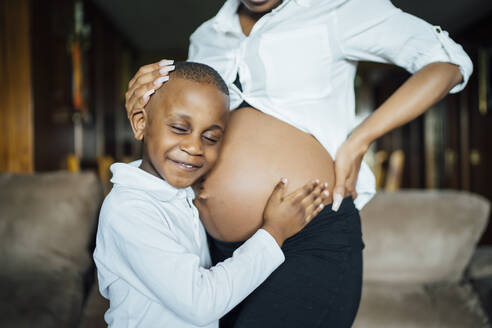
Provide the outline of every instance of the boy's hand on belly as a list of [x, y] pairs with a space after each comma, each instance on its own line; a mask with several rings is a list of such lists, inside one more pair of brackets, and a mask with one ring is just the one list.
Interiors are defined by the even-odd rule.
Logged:
[[298, 232], [312, 220], [323, 208], [328, 199], [329, 194], [328, 187], [328, 183], [320, 184], [318, 180], [309, 183], [286, 196], [284, 195], [286, 188], [287, 181], [284, 177], [275, 187], [265, 207], [263, 214], [263, 223], [262, 228], [269, 232], [281, 247], [285, 240]]

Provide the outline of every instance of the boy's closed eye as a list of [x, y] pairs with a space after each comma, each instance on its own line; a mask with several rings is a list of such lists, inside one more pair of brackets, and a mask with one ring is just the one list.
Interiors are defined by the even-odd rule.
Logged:
[[179, 134], [183, 134], [187, 132], [188, 130], [188, 128], [186, 127], [175, 125], [171, 125], [172, 130], [176, 133]]
[[221, 137], [222, 136], [215, 133], [207, 131], [206, 133], [202, 135], [202, 138], [207, 142], [211, 144], [215, 144], [220, 141]]
[[[202, 137], [205, 141], [206, 142], [210, 144], [214, 144], [220, 141], [221, 137], [221, 135], [217, 135], [216, 133], [209, 131], [206, 132], [206, 133], [202, 135]], [[170, 125], [170, 126], [174, 133], [181, 135], [189, 132], [189, 128], [187, 127], [174, 124], [175, 125]]]

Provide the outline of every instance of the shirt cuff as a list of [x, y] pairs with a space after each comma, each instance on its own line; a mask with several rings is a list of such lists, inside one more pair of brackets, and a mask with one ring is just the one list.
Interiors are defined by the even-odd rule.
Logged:
[[285, 257], [283, 252], [273, 237], [267, 231], [263, 229], [259, 229], [256, 233], [247, 240], [240, 248], [244, 251], [256, 253], [261, 252], [276, 268], [285, 261]]
[[442, 47], [447, 54], [449, 58], [448, 62], [457, 65], [463, 77], [463, 81], [451, 89], [449, 93], [456, 93], [462, 90], [466, 85], [473, 70], [473, 65], [469, 57], [464, 50], [461, 45], [454, 42], [449, 36], [448, 32], [443, 30], [438, 26], [433, 26], [434, 32]]

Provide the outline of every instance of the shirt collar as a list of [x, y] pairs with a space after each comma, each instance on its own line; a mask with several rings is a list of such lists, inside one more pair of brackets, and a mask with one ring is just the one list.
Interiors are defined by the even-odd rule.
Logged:
[[[234, 19], [240, 4], [240, 0], [227, 0], [221, 8], [215, 17], [213, 22], [213, 26], [216, 30], [224, 32], [234, 30]], [[282, 4], [276, 8], [272, 10], [272, 13], [275, 14], [282, 10], [290, 1], [296, 2], [299, 6], [308, 7], [312, 4], [312, 0], [283, 0]]]
[[312, 0], [295, 0], [300, 6], [309, 7], [311, 6], [312, 2]]
[[142, 160], [138, 160], [127, 164], [125, 163], [116, 163], [111, 165], [110, 169], [113, 175], [110, 181], [114, 184], [132, 188], [142, 190], [150, 194], [157, 199], [161, 201], [168, 202], [176, 198], [182, 199], [187, 198], [193, 199], [195, 195], [191, 187], [183, 188], [177, 188], [171, 185], [164, 180], [153, 175], [139, 168]]

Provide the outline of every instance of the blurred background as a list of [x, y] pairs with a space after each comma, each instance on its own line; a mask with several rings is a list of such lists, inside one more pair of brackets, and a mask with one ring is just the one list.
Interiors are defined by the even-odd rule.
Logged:
[[[74, 154], [82, 169], [97, 169], [98, 161], [107, 156], [120, 162], [140, 157], [140, 145], [133, 140], [124, 109], [124, 95], [129, 80], [140, 66], [166, 57], [184, 61], [187, 57], [189, 35], [203, 22], [215, 15], [224, 0], [197, 1], [193, 0], [170, 1], [160, 0], [83, 0], [10, 1], [2, 0], [1, 15], [1, 117], [0, 170], [14, 172], [43, 172], [66, 168]], [[383, 137], [374, 144], [367, 158], [376, 174], [379, 188], [448, 188], [473, 191], [492, 200], [492, 114], [492, 0], [451, 1], [441, 0], [393, 0], [395, 5], [449, 31], [453, 39], [462, 44], [474, 62], [474, 72], [466, 89], [461, 93], [449, 96], [415, 121]], [[358, 117], [362, 120], [389, 96], [409, 75], [398, 67], [361, 62], [356, 81]], [[492, 244], [492, 229], [488, 228], [481, 242]], [[396, 171], [388, 170], [391, 154], [395, 154]]]
[[[133, 140], [124, 107], [124, 95], [129, 80], [140, 66], [165, 58], [179, 60], [187, 59], [189, 35], [204, 21], [214, 16], [224, 0], [183, 0], [177, 1], [155, 0], [0, 0], [0, 171], [14, 173], [52, 173], [60, 171], [77, 172], [93, 171], [106, 192], [110, 187], [108, 166], [115, 161], [129, 161], [140, 157], [140, 144]], [[447, 97], [417, 119], [383, 137], [373, 144], [366, 157], [376, 176], [378, 189], [387, 192], [406, 189], [433, 190], [448, 189], [471, 192], [488, 200], [492, 198], [492, 0], [392, 0], [393, 4], [448, 31], [454, 40], [462, 44], [474, 63], [474, 72], [464, 91]], [[363, 120], [410, 76], [407, 72], [394, 66], [361, 62], [356, 79], [357, 118]], [[488, 224], [477, 237], [481, 246], [492, 245], [492, 225]], [[15, 181], [11, 188], [29, 188]], [[12, 192], [4, 188], [4, 195]]]

